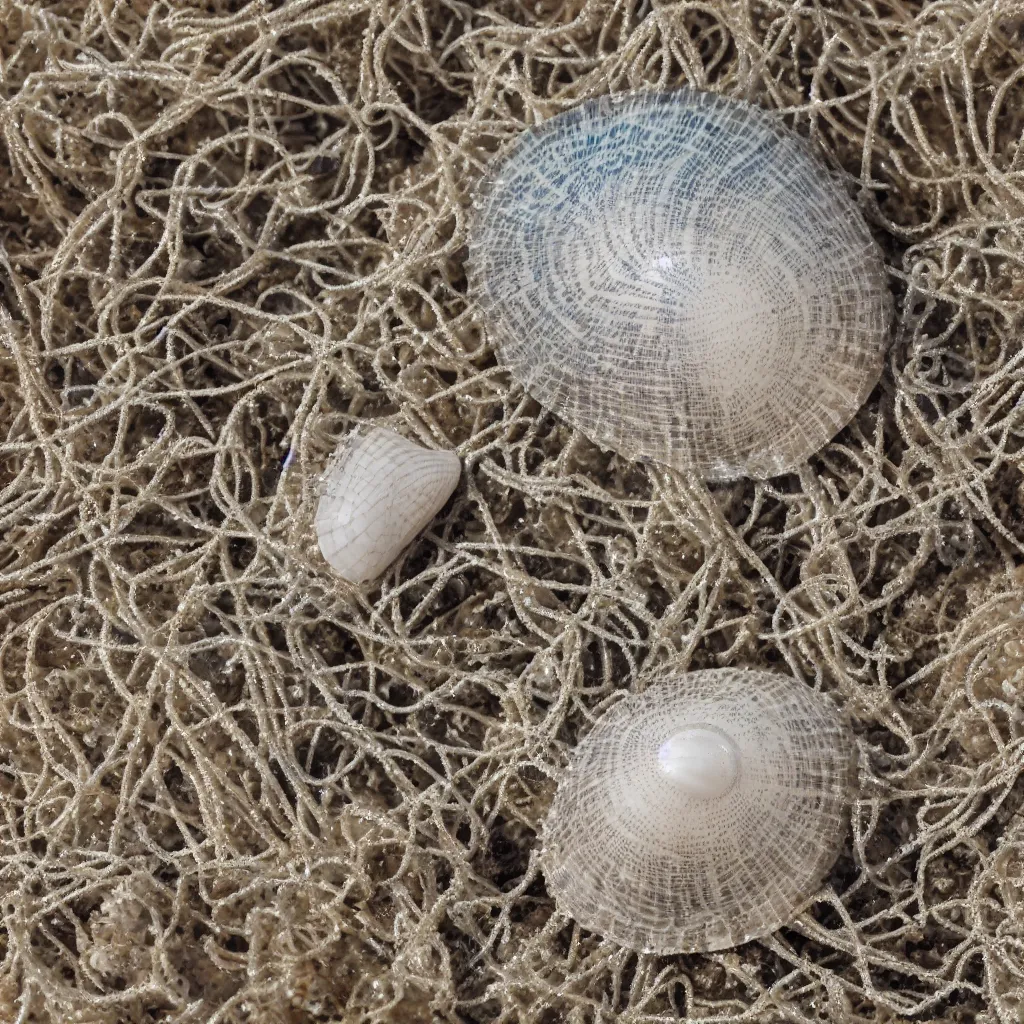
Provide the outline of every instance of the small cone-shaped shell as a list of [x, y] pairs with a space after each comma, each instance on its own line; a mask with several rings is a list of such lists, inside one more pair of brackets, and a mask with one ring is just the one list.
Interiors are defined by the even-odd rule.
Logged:
[[833, 701], [791, 678], [764, 672], [723, 669], [682, 674], [623, 700], [608, 713], [577, 749], [569, 773], [559, 786], [545, 827], [543, 863], [547, 883], [559, 907], [585, 926], [633, 949], [663, 953], [720, 949], [769, 933], [787, 921], [811, 898], [837, 855], [845, 829], [845, 810], [853, 786], [853, 743]]
[[320, 550], [330, 565], [344, 578], [356, 584], [378, 577], [436, 514], [452, 494], [460, 476], [461, 464], [455, 453], [426, 449], [385, 428], [376, 428], [346, 438], [327, 471], [315, 521]]
[[803, 140], [772, 115], [754, 105], [688, 89], [673, 92], [631, 94], [588, 101], [518, 136], [482, 189], [468, 242], [471, 287], [491, 338], [506, 364], [534, 397], [593, 439], [627, 455], [653, 459], [715, 479], [771, 476], [804, 461], [848, 422], [879, 379], [892, 311], [883, 262], [858, 209]]

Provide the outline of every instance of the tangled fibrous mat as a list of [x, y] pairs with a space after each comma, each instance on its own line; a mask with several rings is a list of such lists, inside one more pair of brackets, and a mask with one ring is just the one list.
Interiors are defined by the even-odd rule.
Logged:
[[[288, 1024], [390, 1022], [937, 1021], [1019, 1022], [1024, 1011], [1024, 614], [1024, 348], [1024, 13], [1017, 2], [540, 0], [289, 0], [63, 0], [47, 3], [0, 2], [0, 280], [0, 1022]], [[465, 297], [466, 201], [493, 153], [523, 128], [598, 93], [688, 83], [778, 109], [848, 180], [887, 258], [897, 323], [883, 379], [853, 423], [801, 470], [766, 482], [708, 485], [612, 456], [536, 406], [498, 364]], [[607, 708], [667, 664], [777, 668], [832, 694], [852, 720], [861, 771], [849, 838], [818, 902], [772, 937], [717, 954], [656, 957], [623, 950], [556, 912], [538, 865], [538, 834], [571, 749]], [[330, 574], [311, 537], [319, 474], [342, 434], [368, 419], [461, 455], [464, 481], [429, 530], [375, 587], [359, 593]]]

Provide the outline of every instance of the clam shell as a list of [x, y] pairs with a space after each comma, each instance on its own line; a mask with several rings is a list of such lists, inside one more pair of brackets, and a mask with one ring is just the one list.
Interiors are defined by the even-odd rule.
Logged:
[[568, 774], [559, 785], [544, 831], [542, 862], [547, 884], [559, 908], [582, 924], [630, 948], [661, 953], [721, 949], [769, 933], [792, 918], [813, 895], [838, 853], [846, 828], [845, 811], [852, 791], [854, 764], [852, 739], [832, 700], [789, 677], [764, 672], [720, 669], [681, 674], [623, 700], [604, 716], [576, 751]]
[[351, 435], [340, 445], [325, 474], [315, 524], [320, 550], [329, 564], [346, 580], [359, 584], [380, 576], [446, 503], [459, 479], [462, 464], [453, 452], [429, 450], [387, 429], [378, 427]]
[[510, 369], [534, 397], [594, 440], [631, 457], [652, 459], [714, 479], [772, 476], [805, 460], [846, 424], [879, 379], [892, 311], [883, 262], [856, 205], [804, 142], [776, 117], [748, 103], [685, 89], [674, 92], [628, 94], [589, 101], [518, 136], [477, 196], [469, 243], [470, 288], [492, 342]]

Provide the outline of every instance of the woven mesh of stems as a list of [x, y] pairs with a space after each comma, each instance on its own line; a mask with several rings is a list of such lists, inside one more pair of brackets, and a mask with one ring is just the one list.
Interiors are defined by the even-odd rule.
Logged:
[[[795, 1020], [1015, 1020], [1024, 1008], [1015, 919], [1024, 903], [1020, 706], [987, 648], [1011, 641], [1007, 602], [1020, 606], [1024, 511], [1021, 483], [1024, 168], [1016, 149], [1024, 131], [1024, 10], [1001, 0], [947, 4], [758, 4], [748, 19], [732, 4], [621, 4], [512, 0], [490, 5], [408, 0], [345, 4], [138, 4], [62, 0], [4, 8], [4, 304], [18, 323], [0, 339], [0, 674], [3, 678], [5, 970], [0, 973], [0, 1020], [262, 1024], [314, 1019], [413, 1024], [438, 1016], [606, 1024], [631, 1016]], [[463, 186], [478, 172], [478, 148], [597, 92], [684, 79], [787, 108], [836, 164], [859, 176], [892, 265], [905, 279], [885, 432], [845, 430], [801, 481], [736, 489], [724, 513], [735, 529], [724, 552], [721, 503], [673, 475], [615, 463], [560, 423], [540, 430], [467, 321], [458, 256], [464, 239]], [[824, 671], [858, 713], [857, 741], [872, 798], [851, 851], [857, 881], [818, 909], [817, 942], [789, 945], [779, 985], [759, 943], [739, 948], [726, 973], [677, 957], [653, 970], [599, 942], [565, 943], [533, 881], [534, 830], [549, 809], [550, 736], [573, 734], [659, 643], [671, 621], [677, 646], [709, 660], [727, 637], [737, 663], [762, 665], [767, 649], [809, 674]], [[317, 480], [339, 436], [372, 419], [472, 459], [466, 483], [370, 602], [335, 584], [314, 550]], [[937, 924], [937, 940], [921, 950], [921, 922]]]
[[[833, 701], [791, 678], [761, 671], [716, 669], [671, 677], [615, 705], [577, 749], [568, 775], [559, 786], [545, 828], [543, 857], [547, 882], [560, 908], [586, 926], [630, 948], [661, 953], [721, 949], [767, 934], [789, 920], [811, 898], [837, 855], [845, 830], [845, 812], [853, 781], [853, 746], [847, 729]], [[692, 737], [715, 738], [730, 751], [726, 758], [699, 756], [714, 772], [697, 777], [684, 765], [688, 779], [680, 785], [679, 758], [671, 759], [674, 744], [692, 745]], [[722, 779], [723, 764], [732, 774]]]
[[696, 470], [708, 479], [771, 476], [803, 462], [847, 423], [878, 380], [892, 312], [881, 257], [856, 206], [802, 139], [773, 116], [750, 104], [684, 88], [670, 93], [637, 93], [589, 101], [519, 135], [480, 190], [470, 239], [469, 262], [473, 294], [496, 347], [514, 374], [537, 399], [593, 439], [624, 454]]

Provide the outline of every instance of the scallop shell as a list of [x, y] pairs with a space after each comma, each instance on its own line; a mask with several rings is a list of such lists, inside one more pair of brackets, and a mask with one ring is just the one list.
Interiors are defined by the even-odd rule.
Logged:
[[682, 88], [677, 92], [628, 94], [591, 100], [518, 136], [480, 192], [470, 233], [469, 268], [472, 293], [499, 355], [533, 396], [594, 440], [631, 457], [652, 459], [714, 479], [771, 476], [803, 462], [847, 423], [879, 379], [892, 308], [881, 256], [855, 204], [802, 139], [772, 115], [748, 103]]
[[788, 677], [759, 671], [719, 669], [682, 674], [617, 703], [578, 747], [569, 772], [559, 786], [545, 828], [542, 861], [547, 882], [559, 908], [585, 926], [633, 949], [662, 953], [721, 949], [767, 934], [789, 920], [812, 897], [836, 857], [845, 832], [845, 810], [853, 787], [853, 743], [837, 708], [829, 698]]
[[387, 429], [378, 427], [351, 435], [340, 446], [326, 472], [315, 521], [320, 550], [329, 564], [344, 578], [355, 584], [378, 577], [439, 511], [455, 489], [462, 468], [454, 452], [428, 450]]

